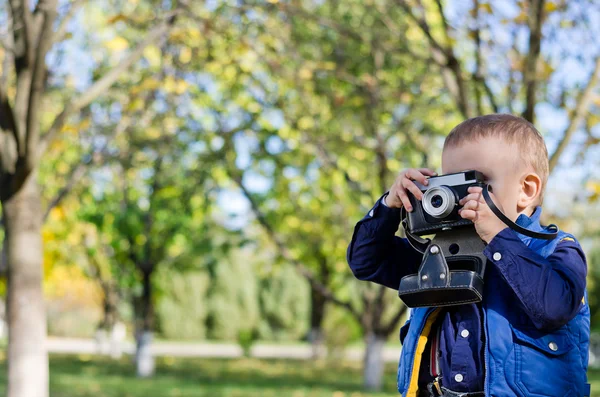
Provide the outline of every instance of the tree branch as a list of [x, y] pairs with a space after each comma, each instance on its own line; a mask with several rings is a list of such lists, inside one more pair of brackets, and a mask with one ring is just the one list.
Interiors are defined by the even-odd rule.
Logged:
[[385, 336], [389, 336], [393, 331], [396, 327], [397, 324], [404, 315], [406, 313], [407, 307], [408, 306], [402, 305], [398, 311], [390, 320], [386, 325], [382, 327], [384, 337]]
[[64, 125], [70, 115], [78, 111], [89, 104], [114, 84], [121, 74], [142, 57], [144, 49], [149, 45], [158, 41], [167, 33], [174, 24], [178, 11], [176, 10], [168, 14], [165, 20], [148, 33], [144, 40], [138, 44], [130, 54], [115, 67], [92, 85], [87, 91], [67, 105], [63, 110], [55, 119], [52, 125], [42, 138], [39, 147], [40, 153], [44, 153], [49, 144]]
[[17, 127], [14, 132], [18, 151], [18, 156], [24, 157], [24, 137], [26, 125], [26, 114], [31, 78], [31, 70], [33, 39], [31, 25], [32, 19], [27, 0], [10, 0], [10, 4], [12, 19], [13, 47], [13, 57], [16, 75], [16, 93], [13, 106], [14, 118]]
[[270, 224], [263, 213], [260, 210], [256, 201], [242, 183], [241, 176], [228, 170], [229, 175], [236, 183], [250, 203], [252, 211], [261, 225], [265, 230], [272, 241], [275, 243], [282, 258], [295, 266], [299, 273], [309, 280], [317, 291], [326, 299], [337, 305], [346, 309], [358, 319], [360, 316], [349, 302], [345, 302], [338, 299], [327, 286], [323, 285], [313, 273], [301, 263], [292, 256], [285, 244], [280, 238]]
[[436, 5], [438, 10], [438, 12], [441, 17], [444, 35], [448, 49], [451, 45], [450, 28], [450, 27], [447, 20], [444, 16], [444, 12], [443, 7], [441, 0], [435, 0]]
[[19, 70], [27, 68], [30, 60], [30, 53], [29, 49], [31, 44], [31, 38], [30, 25], [31, 14], [28, 7], [27, 0], [9, 0], [12, 18], [13, 42], [13, 46], [15, 57], [15, 63], [18, 71]]
[[42, 223], [46, 221], [51, 211], [61, 203], [63, 199], [67, 196], [76, 184], [82, 179], [85, 174], [87, 170], [88, 163], [82, 162], [78, 162], [76, 166], [72, 168], [68, 174], [67, 179], [67, 184], [61, 188], [54, 198], [51, 200], [47, 206], [42, 219]]
[[299, 7], [294, 6], [281, 2], [278, 5], [280, 10], [292, 18], [296, 17], [300, 17], [311, 20], [324, 27], [330, 28], [347, 37], [362, 42], [363, 40], [362, 36], [354, 30], [344, 25], [332, 20], [319, 16], [314, 13], [309, 12]]
[[[18, 129], [14, 115], [13, 110], [9, 102], [7, 95], [2, 85], [0, 85], [0, 131], [5, 131], [11, 133], [15, 141], [16, 145], [16, 153], [10, 157], [16, 158], [19, 151], [19, 136]], [[5, 147], [2, 147], [0, 151], [2, 154], [5, 161], [7, 160], [4, 156], [8, 154]], [[3, 167], [1, 163], [0, 166], [5, 172], [7, 167]], [[4, 142], [6, 147], [7, 144], [8, 143]]]
[[537, 80], [537, 65], [540, 55], [542, 34], [541, 33], [542, 23], [544, 15], [544, 4], [545, 0], [530, 0], [529, 7], [528, 23], [530, 31], [529, 40], [529, 50], [525, 62], [525, 69], [523, 72], [523, 84], [526, 89], [526, 107], [523, 113], [523, 117], [534, 124], [536, 97]]
[[36, 8], [36, 15], [40, 15], [42, 20], [34, 56], [34, 61], [27, 110], [24, 154], [26, 161], [26, 175], [35, 167], [38, 160], [37, 149], [40, 129], [39, 120], [39, 116], [41, 109], [40, 105], [47, 75], [46, 64], [46, 56], [52, 45], [53, 37], [53, 25], [56, 18], [56, 6], [57, 0], [52, 0], [48, 1], [40, 1]]
[[69, 9], [65, 14], [61, 20], [57, 29], [54, 34], [54, 42], [58, 42], [62, 41], [66, 33], [67, 27], [68, 29], [68, 24], [77, 11], [83, 4], [85, 0], [73, 0]]
[[[430, 28], [425, 18], [416, 16], [411, 6], [406, 3], [406, 0], [396, 0], [396, 2], [417, 25], [426, 37], [432, 48], [432, 58], [435, 63], [442, 68], [442, 77], [446, 86], [457, 105], [458, 109], [465, 118], [472, 117], [469, 105], [465, 79], [463, 78], [460, 64], [451, 47], [446, 48], [439, 43], [433, 36]], [[440, 17], [444, 20], [443, 8], [440, 12]], [[447, 26], [447, 22], [444, 22], [444, 26]], [[450, 35], [446, 31], [445, 35]]]
[[559, 160], [570, 141], [574, 133], [584, 120], [588, 109], [591, 102], [594, 97], [594, 91], [600, 79], [600, 56], [597, 56], [594, 69], [586, 86], [577, 99], [575, 107], [570, 113], [570, 121], [568, 126], [558, 144], [555, 150], [550, 157], [549, 162], [549, 169], [551, 173], [558, 163]]

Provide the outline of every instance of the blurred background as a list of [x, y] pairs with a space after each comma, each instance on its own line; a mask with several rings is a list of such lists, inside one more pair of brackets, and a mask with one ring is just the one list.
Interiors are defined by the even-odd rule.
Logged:
[[[600, 85], [600, 3], [593, 0], [272, 0], [268, 1], [130, 0], [0, 0], [0, 198], [2, 212], [0, 392], [10, 397], [153, 396], [326, 396], [394, 396], [399, 349], [398, 332], [408, 313], [394, 291], [355, 280], [344, 258], [355, 225], [389, 187], [401, 168], [428, 166], [440, 171], [441, 144], [452, 127], [467, 117], [496, 112], [516, 113], [533, 122], [546, 137], [552, 171], [546, 196], [543, 218], [578, 236], [588, 255], [588, 282], [593, 331], [599, 331], [600, 231]], [[600, 397], [600, 345], [594, 335], [590, 359], [590, 377]]]

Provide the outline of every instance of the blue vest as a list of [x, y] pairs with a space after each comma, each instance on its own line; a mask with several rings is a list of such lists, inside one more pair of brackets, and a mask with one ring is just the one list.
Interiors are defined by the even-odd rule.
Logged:
[[[590, 313], [586, 292], [579, 312], [570, 322], [552, 333], [545, 333], [536, 329], [526, 314], [519, 310], [515, 310], [514, 299], [505, 299], [513, 293], [503, 280], [498, 270], [493, 266], [486, 266], [484, 298], [482, 303], [485, 338], [485, 397], [581, 397], [589, 395], [587, 380], [588, 354], [590, 334]], [[403, 397], [416, 397], [419, 371], [422, 356], [432, 324], [442, 309], [438, 308], [417, 308], [412, 310], [409, 318], [404, 327], [408, 328], [403, 344], [398, 370], [397, 387]], [[541, 256], [546, 257], [553, 253], [557, 245], [562, 239], [575, 237], [560, 231], [559, 236], [553, 240], [534, 239], [518, 234], [522, 241]], [[545, 230], [539, 223], [540, 207], [531, 218], [521, 215], [515, 223], [536, 231]]]

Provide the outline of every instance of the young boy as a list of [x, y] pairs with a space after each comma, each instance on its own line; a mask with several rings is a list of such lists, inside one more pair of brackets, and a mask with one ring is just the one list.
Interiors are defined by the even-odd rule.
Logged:
[[[590, 396], [587, 378], [590, 314], [585, 295], [587, 266], [583, 251], [573, 236], [562, 232], [553, 240], [531, 239], [512, 230], [494, 215], [483, 199], [480, 187], [470, 187], [468, 195], [460, 200], [462, 218], [472, 220], [477, 232], [486, 245], [484, 252], [487, 258], [484, 298], [481, 303], [438, 308], [418, 308], [411, 310], [409, 319], [399, 333], [403, 345], [398, 372], [398, 391], [404, 396], [483, 396], [490, 397], [527, 396], [542, 397]], [[442, 174], [473, 170], [482, 172], [493, 189], [493, 201], [508, 217], [519, 225], [535, 231], [547, 230], [540, 224], [542, 198], [549, 171], [547, 150], [542, 137], [532, 124], [521, 118], [504, 114], [494, 114], [469, 119], [456, 126], [446, 138], [442, 155]], [[400, 209], [413, 210], [408, 197], [408, 191], [420, 200], [423, 195], [413, 181], [427, 185], [427, 177], [437, 175], [430, 169], [409, 169], [400, 173], [394, 184], [356, 226], [347, 254], [349, 265], [357, 278], [397, 289], [402, 277], [416, 273], [423, 258], [406, 240], [395, 236], [400, 220]]]

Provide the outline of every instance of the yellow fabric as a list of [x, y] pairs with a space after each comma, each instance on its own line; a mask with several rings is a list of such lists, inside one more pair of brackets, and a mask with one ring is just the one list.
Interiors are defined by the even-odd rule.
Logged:
[[586, 296], [582, 297], [582, 304], [586, 305], [585, 304], [585, 297]]
[[419, 375], [422, 356], [425, 349], [432, 326], [435, 321], [440, 313], [442, 309], [438, 308], [430, 315], [425, 324], [422, 332], [418, 339], [413, 365], [412, 373], [409, 385], [407, 392], [406, 397], [417, 397], [418, 387], [418, 379]]
[[564, 237], [566, 238], [561, 239], [561, 241], [572, 241], [574, 242], [575, 240], [573, 238], [569, 237]]

